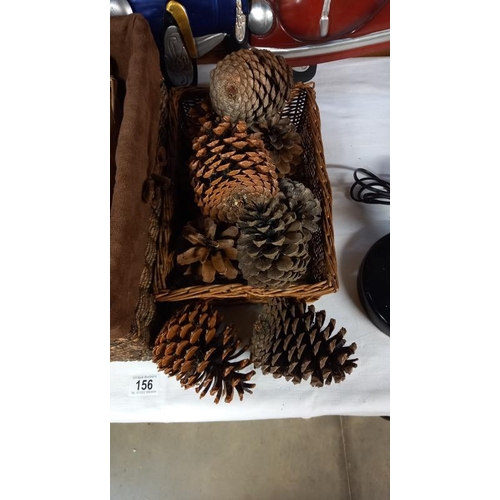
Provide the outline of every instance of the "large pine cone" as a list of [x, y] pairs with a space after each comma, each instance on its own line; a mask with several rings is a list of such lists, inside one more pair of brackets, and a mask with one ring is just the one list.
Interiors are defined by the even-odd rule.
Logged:
[[293, 124], [288, 117], [281, 118], [277, 115], [266, 122], [253, 124], [251, 128], [263, 141], [266, 148], [270, 152], [270, 157], [276, 168], [279, 177], [289, 176], [295, 174], [302, 158], [303, 149], [301, 145], [301, 136], [297, 132]]
[[218, 311], [214, 311], [206, 302], [198, 302], [187, 305], [170, 319], [162, 329], [156, 341], [153, 351], [153, 360], [157, 365], [159, 371], [163, 371], [169, 376], [175, 376], [186, 390], [194, 386], [202, 399], [210, 390], [210, 395], [215, 397], [215, 404], [224, 396], [226, 402], [231, 402], [235, 389], [241, 401], [245, 391], [250, 393], [255, 384], [247, 383], [256, 372], [252, 371], [244, 374], [239, 372], [251, 363], [249, 359], [235, 361], [245, 350], [235, 335], [232, 325], [226, 326]]
[[322, 211], [320, 202], [314, 195], [311, 190], [299, 182], [284, 178], [279, 181], [279, 185], [281, 192], [286, 196], [286, 203], [290, 211], [294, 212], [299, 220], [302, 224], [306, 242], [312, 238], [312, 234], [319, 230], [318, 224]]
[[285, 59], [266, 50], [250, 49], [242, 49], [228, 55], [216, 64], [216, 68], [211, 72], [210, 91], [210, 97], [214, 110], [221, 116], [228, 115], [233, 122], [241, 120], [249, 123], [266, 121], [274, 116], [279, 115], [290, 96], [290, 91], [294, 84], [292, 70]]
[[243, 276], [250, 285], [263, 287], [286, 288], [305, 274], [310, 259], [307, 238], [303, 231], [301, 222], [297, 220], [296, 214], [288, 210], [285, 198], [281, 192], [274, 198], [262, 198], [253, 200], [247, 205], [237, 222], [240, 232], [240, 236], [237, 243], [239, 265]]
[[189, 166], [197, 205], [201, 208], [203, 214], [224, 222], [235, 222], [245, 205], [252, 197], [262, 195], [273, 197], [278, 191], [278, 181], [274, 166], [271, 162], [261, 139], [248, 134], [246, 124], [242, 122], [232, 125], [228, 117], [205, 122], [200, 131], [200, 135], [193, 140], [193, 148], [195, 155]]
[[197, 224], [190, 223], [185, 226], [182, 233], [183, 237], [192, 245], [189, 249], [177, 256], [177, 263], [182, 266], [188, 266], [185, 275], [190, 275], [194, 274], [200, 278], [206, 283], [213, 283], [217, 274], [230, 280], [237, 278], [238, 272], [231, 261], [237, 261], [237, 250], [235, 245], [239, 230], [235, 225], [225, 228], [221, 225], [217, 225], [210, 217], [201, 217]]
[[256, 368], [261, 367], [264, 374], [272, 373], [275, 378], [284, 377], [296, 384], [311, 377], [310, 384], [315, 387], [331, 384], [332, 380], [336, 383], [343, 381], [347, 372], [349, 375], [356, 366], [357, 359], [347, 359], [355, 353], [357, 346], [353, 343], [347, 347], [344, 338], [346, 330], [342, 327], [336, 335], [331, 336], [335, 326], [335, 320], [331, 319], [322, 331], [326, 316], [325, 311], [315, 312], [314, 306], [307, 307], [305, 301], [281, 298], [272, 300], [265, 305], [254, 327], [250, 348], [251, 358]]

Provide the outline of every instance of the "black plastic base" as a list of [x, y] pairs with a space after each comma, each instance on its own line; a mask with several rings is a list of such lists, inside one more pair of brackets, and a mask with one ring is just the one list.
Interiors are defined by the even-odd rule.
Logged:
[[361, 265], [358, 277], [358, 292], [362, 303], [371, 321], [384, 333], [390, 336], [390, 234], [387, 234], [373, 245], [366, 255]]

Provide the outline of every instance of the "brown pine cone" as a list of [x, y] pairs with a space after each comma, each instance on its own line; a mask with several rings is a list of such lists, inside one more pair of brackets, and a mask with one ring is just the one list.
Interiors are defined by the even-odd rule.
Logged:
[[321, 205], [318, 199], [313, 195], [312, 191], [301, 183], [290, 179], [281, 179], [279, 182], [280, 191], [286, 196], [286, 203], [290, 211], [294, 212], [301, 223], [303, 227], [303, 232], [307, 241], [311, 240], [312, 234], [319, 230], [318, 223], [322, 212]]
[[226, 326], [221, 315], [205, 302], [201, 301], [187, 305], [170, 319], [162, 329], [156, 341], [153, 351], [153, 360], [157, 365], [159, 371], [163, 371], [169, 376], [175, 376], [186, 390], [194, 386], [202, 399], [210, 390], [210, 395], [215, 396], [215, 404], [224, 396], [226, 402], [231, 402], [235, 389], [242, 401], [245, 392], [251, 393], [256, 384], [248, 383], [256, 371], [251, 371], [244, 374], [239, 372], [251, 363], [249, 359], [234, 361], [244, 353], [245, 349], [237, 338], [232, 325]]
[[191, 181], [195, 194], [195, 200], [204, 215], [223, 222], [235, 222], [246, 203], [255, 196], [263, 195], [271, 197], [278, 192], [278, 182], [275, 169], [261, 140], [248, 134], [246, 124], [242, 122], [232, 125], [228, 117], [205, 122], [200, 131], [200, 135], [193, 140], [193, 149], [195, 154], [189, 165]]
[[279, 115], [290, 96], [290, 92], [294, 84], [292, 70], [284, 58], [275, 55], [268, 50], [250, 49], [242, 49], [229, 54], [219, 62], [211, 73], [210, 88], [210, 97], [214, 110], [221, 116], [228, 115], [232, 122], [243, 121], [249, 124], [266, 120], [276, 115]]
[[236, 226], [231, 226], [224, 229], [222, 225], [217, 225], [210, 217], [201, 217], [196, 224], [190, 223], [185, 226], [182, 233], [183, 237], [192, 245], [189, 249], [177, 256], [177, 263], [182, 266], [188, 265], [185, 275], [195, 275], [199, 277], [206, 283], [213, 283], [217, 274], [231, 280], [237, 278], [238, 272], [231, 261], [237, 261], [237, 251], [235, 244], [239, 231]]
[[314, 306], [307, 307], [306, 302], [294, 299], [280, 298], [269, 301], [264, 307], [254, 327], [250, 348], [251, 358], [256, 368], [261, 367], [264, 374], [272, 373], [275, 378], [284, 377], [296, 384], [311, 377], [310, 384], [315, 387], [331, 384], [332, 380], [336, 383], [340, 382], [357, 367], [356, 359], [347, 359], [355, 353], [357, 346], [353, 343], [347, 347], [344, 338], [346, 330], [342, 327], [336, 335], [331, 336], [335, 326], [335, 320], [331, 319], [322, 331], [326, 316], [325, 311], [315, 312]]
[[194, 137], [197, 137], [203, 124], [216, 118], [216, 114], [211, 105], [210, 99], [207, 97], [189, 107], [187, 112], [186, 125], [185, 129], [187, 140], [192, 141]]
[[301, 137], [296, 131], [295, 127], [288, 117], [281, 118], [278, 114], [266, 122], [256, 123], [249, 128], [256, 133], [263, 141], [266, 148], [270, 152], [270, 157], [276, 168], [278, 176], [282, 177], [295, 174], [297, 167], [300, 163], [302, 158], [303, 149], [301, 145]]
[[301, 222], [297, 220], [296, 214], [288, 210], [283, 193], [279, 193], [276, 197], [255, 199], [248, 203], [237, 222], [240, 232], [240, 236], [237, 243], [239, 266], [243, 276], [250, 285], [262, 287], [286, 288], [305, 274], [310, 258], [306, 235], [304, 234]]

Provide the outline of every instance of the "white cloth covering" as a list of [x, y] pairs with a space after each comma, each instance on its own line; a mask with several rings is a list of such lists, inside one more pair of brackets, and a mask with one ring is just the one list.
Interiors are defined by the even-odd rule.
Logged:
[[[110, 386], [111, 422], [188, 422], [249, 420], [306, 417], [329, 415], [390, 416], [389, 400], [390, 384], [390, 338], [376, 328], [368, 318], [359, 301], [356, 285], [357, 273], [363, 258], [373, 243], [389, 232], [389, 206], [356, 203], [350, 199], [349, 190], [354, 181], [353, 176], [354, 169], [362, 167], [389, 178], [389, 97], [390, 93], [389, 58], [360, 58], [321, 64], [314, 79], [322, 125], [322, 135], [329, 176], [333, 192], [333, 209], [335, 244], [337, 254], [340, 289], [337, 293], [325, 296], [315, 303], [316, 310], [325, 309], [328, 317], [337, 319], [336, 332], [342, 325], [347, 329], [346, 340], [357, 344], [358, 367], [342, 383], [315, 389], [306, 382], [297, 385], [262, 374], [259, 369], [251, 381], [257, 384], [253, 394], [247, 394], [242, 402], [235, 396], [234, 402], [215, 404], [209, 395], [200, 400], [194, 389], [184, 390], [175, 379], [158, 372], [153, 362], [114, 362], [110, 364]], [[133, 375], [158, 375], [159, 387], [158, 395], [130, 396], [130, 386]], [[200, 78], [207, 77], [209, 68], [200, 68]]]

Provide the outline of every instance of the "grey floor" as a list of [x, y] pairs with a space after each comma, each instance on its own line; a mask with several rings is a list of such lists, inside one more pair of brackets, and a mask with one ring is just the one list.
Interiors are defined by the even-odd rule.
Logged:
[[390, 422], [380, 417], [331, 417], [299, 419], [188, 424], [111, 424], [111, 500], [328, 500], [389, 500], [389, 444]]

